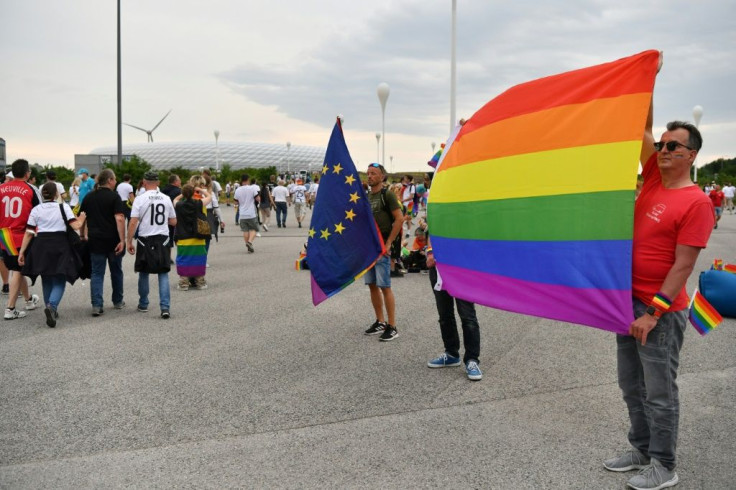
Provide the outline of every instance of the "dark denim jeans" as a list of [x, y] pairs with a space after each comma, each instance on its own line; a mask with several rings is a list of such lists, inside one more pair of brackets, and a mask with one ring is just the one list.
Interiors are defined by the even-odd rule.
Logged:
[[[687, 310], [665, 313], [659, 320], [655, 328], [648, 334], [646, 345], [642, 346], [633, 336], [617, 335], [618, 380], [628, 409], [631, 426], [628, 436], [631, 445], [645, 455], [658, 460], [667, 468], [671, 470], [676, 467], [676, 450], [679, 422], [679, 395], [676, 381], [679, 364], [679, 355], [682, 345], [687, 322]], [[634, 314], [637, 318], [645, 313], [646, 305], [634, 298]]]
[[102, 308], [104, 304], [103, 294], [104, 286], [105, 269], [109, 264], [112, 287], [112, 299], [114, 306], [123, 302], [123, 277], [122, 264], [123, 254], [117, 255], [112, 251], [106, 254], [90, 253], [91, 265], [91, 275], [90, 282], [91, 302], [92, 306]]
[[65, 275], [42, 275], [42, 287], [44, 299], [44, 303], [53, 307], [54, 310], [58, 310], [58, 306], [63, 296], [65, 290], [66, 280]]
[[158, 276], [159, 304], [162, 311], [170, 309], [170, 297], [169, 274], [168, 272], [165, 273], [151, 274], [143, 272], [139, 272], [138, 285], [138, 289], [139, 299], [138, 306], [146, 308], [149, 306], [149, 275]]
[[287, 215], [287, 202], [275, 202], [276, 210], [277, 226], [285, 226], [285, 223]]
[[429, 270], [429, 275], [435, 298], [439, 319], [441, 333], [446, 353], [454, 357], [459, 357], [459, 350], [460, 344], [455, 316], [455, 306], [460, 317], [463, 334], [463, 343], [465, 347], [465, 353], [463, 360], [466, 364], [470, 360], [479, 361], [480, 345], [480, 333], [474, 303], [455, 298], [445, 291], [435, 291], [434, 287], [437, 281], [437, 273], [436, 268], [432, 266]]

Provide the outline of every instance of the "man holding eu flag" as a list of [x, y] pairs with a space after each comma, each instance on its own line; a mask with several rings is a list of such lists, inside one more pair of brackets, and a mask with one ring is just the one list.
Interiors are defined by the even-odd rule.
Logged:
[[[396, 237], [400, 235], [402, 229], [403, 217], [400, 205], [397, 198], [393, 192], [387, 192], [383, 184], [386, 174], [384, 167], [377, 163], [371, 163], [367, 171], [367, 183], [369, 187], [368, 197], [375, 220], [385, 244], [385, 253], [379, 258], [374, 267], [367, 271], [365, 275], [365, 283], [370, 287], [371, 300], [376, 316], [376, 321], [365, 332], [367, 336], [381, 333], [380, 341], [390, 341], [398, 337], [398, 332], [395, 325], [395, 299], [391, 289], [390, 266], [390, 254], [391, 244]], [[385, 305], [386, 315], [383, 314]]]

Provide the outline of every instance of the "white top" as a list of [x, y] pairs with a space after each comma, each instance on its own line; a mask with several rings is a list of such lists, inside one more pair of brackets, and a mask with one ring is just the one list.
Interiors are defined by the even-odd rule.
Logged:
[[212, 198], [210, 202], [206, 205], [206, 209], [215, 209], [219, 208], [219, 204], [218, 193], [214, 192], [214, 188], [211, 194]]
[[222, 192], [222, 188], [218, 181], [214, 180], [212, 180], [212, 182], [213, 190], [216, 195]]
[[70, 200], [69, 201], [70, 206], [74, 207], [75, 206], [79, 203], [79, 186], [71, 185], [70, 187], [69, 196]]
[[309, 192], [312, 196], [314, 199], [316, 197], [319, 185], [318, 183], [314, 183], [310, 186], [309, 191]]
[[138, 231], [139, 236], [145, 237], [156, 235], [164, 235], [168, 236], [169, 232], [168, 223], [168, 219], [177, 217], [171, 200], [168, 196], [157, 190], [149, 190], [134, 199], [131, 211], [131, 218], [139, 218], [140, 224]]
[[245, 219], [256, 218], [256, 212], [255, 197], [260, 193], [260, 187], [255, 184], [250, 185], [241, 185], [235, 192], [234, 197], [238, 202], [240, 219]]
[[294, 196], [294, 202], [297, 203], [304, 203], [306, 202], [305, 195], [307, 190], [305, 186], [301, 185], [296, 185], [293, 189], [292, 193]]
[[409, 183], [404, 189], [402, 197], [402, 203], [406, 203], [413, 200], [413, 197], [416, 191], [416, 187], [413, 183]]
[[288, 196], [289, 196], [289, 192], [287, 188], [281, 185], [274, 187], [271, 193], [273, 198], [274, 202], [287, 202]]
[[56, 202], [58, 203], [62, 203], [63, 201], [62, 195], [64, 194], [65, 190], [64, 185], [58, 182], [55, 182], [57, 189], [57, 197]]
[[130, 193], [134, 193], [133, 186], [128, 182], [122, 182], [118, 184], [116, 190], [117, 192], [123, 202], [124, 203], [129, 200]]
[[[62, 232], [66, 231], [66, 225], [62, 217], [58, 202], [45, 202], [35, 206], [31, 211], [27, 223], [27, 228], [36, 228], [36, 232]], [[77, 220], [69, 204], [63, 203], [64, 211], [69, 221]]]
[[732, 186], [725, 186], [722, 191], [723, 191], [725, 197], [730, 199], [734, 198], [736, 187]]

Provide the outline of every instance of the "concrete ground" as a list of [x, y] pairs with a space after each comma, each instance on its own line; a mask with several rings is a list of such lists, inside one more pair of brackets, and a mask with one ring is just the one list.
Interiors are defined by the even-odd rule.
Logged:
[[[469, 382], [461, 368], [429, 370], [425, 362], [443, 351], [428, 276], [415, 273], [394, 281], [400, 338], [387, 344], [362, 334], [374, 318], [366, 286], [356, 283], [316, 308], [311, 303], [308, 272], [296, 272], [293, 265], [308, 229], [298, 229], [291, 215], [286, 230], [273, 227], [256, 241], [256, 254], [248, 254], [234, 224], [232, 208], [224, 208], [228, 231], [211, 248], [207, 291], [172, 291], [171, 320], [159, 319], [156, 288], [152, 286], [151, 311], [139, 314], [132, 256], [124, 259], [127, 308], [112, 310], [108, 279], [105, 315], [92, 318], [87, 281], [67, 288], [57, 329], [46, 328], [42, 311], [30, 312], [28, 318], [0, 323], [0, 488], [117, 488], [121, 487], [246, 488], [535, 488], [623, 488], [630, 474], [605, 472], [600, 462], [626, 448], [627, 414], [616, 383], [615, 336], [603, 331], [478, 307], [482, 336], [483, 381]], [[682, 355], [679, 381], [682, 404], [678, 471], [683, 489], [724, 489], [736, 487], [736, 320], [728, 318], [716, 332], [702, 338], [689, 326]], [[726, 215], [702, 255], [688, 290], [715, 256], [736, 264], [736, 216]]]

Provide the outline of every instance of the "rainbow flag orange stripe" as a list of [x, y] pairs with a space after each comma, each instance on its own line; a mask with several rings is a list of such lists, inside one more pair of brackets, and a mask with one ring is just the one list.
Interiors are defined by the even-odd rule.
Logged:
[[689, 320], [693, 326], [701, 335], [705, 335], [717, 327], [722, 322], [723, 318], [698, 290], [696, 290], [691, 301], [689, 316]]
[[617, 61], [531, 81], [509, 89], [485, 105], [467, 121], [446, 146], [435, 175], [428, 205], [428, 216], [434, 251], [444, 289], [454, 296], [495, 308], [586, 325], [626, 335], [633, 316], [631, 289], [631, 259], [635, 186], [644, 127], [649, 109], [659, 57], [658, 51], [648, 51]]
[[736, 265], [730, 264], [726, 264], [725, 266], [724, 264], [723, 270], [732, 273], [736, 273]]
[[0, 231], [0, 246], [9, 254], [13, 256], [17, 256], [19, 254], [18, 250], [15, 246], [11, 230], [8, 228], [2, 228]]

